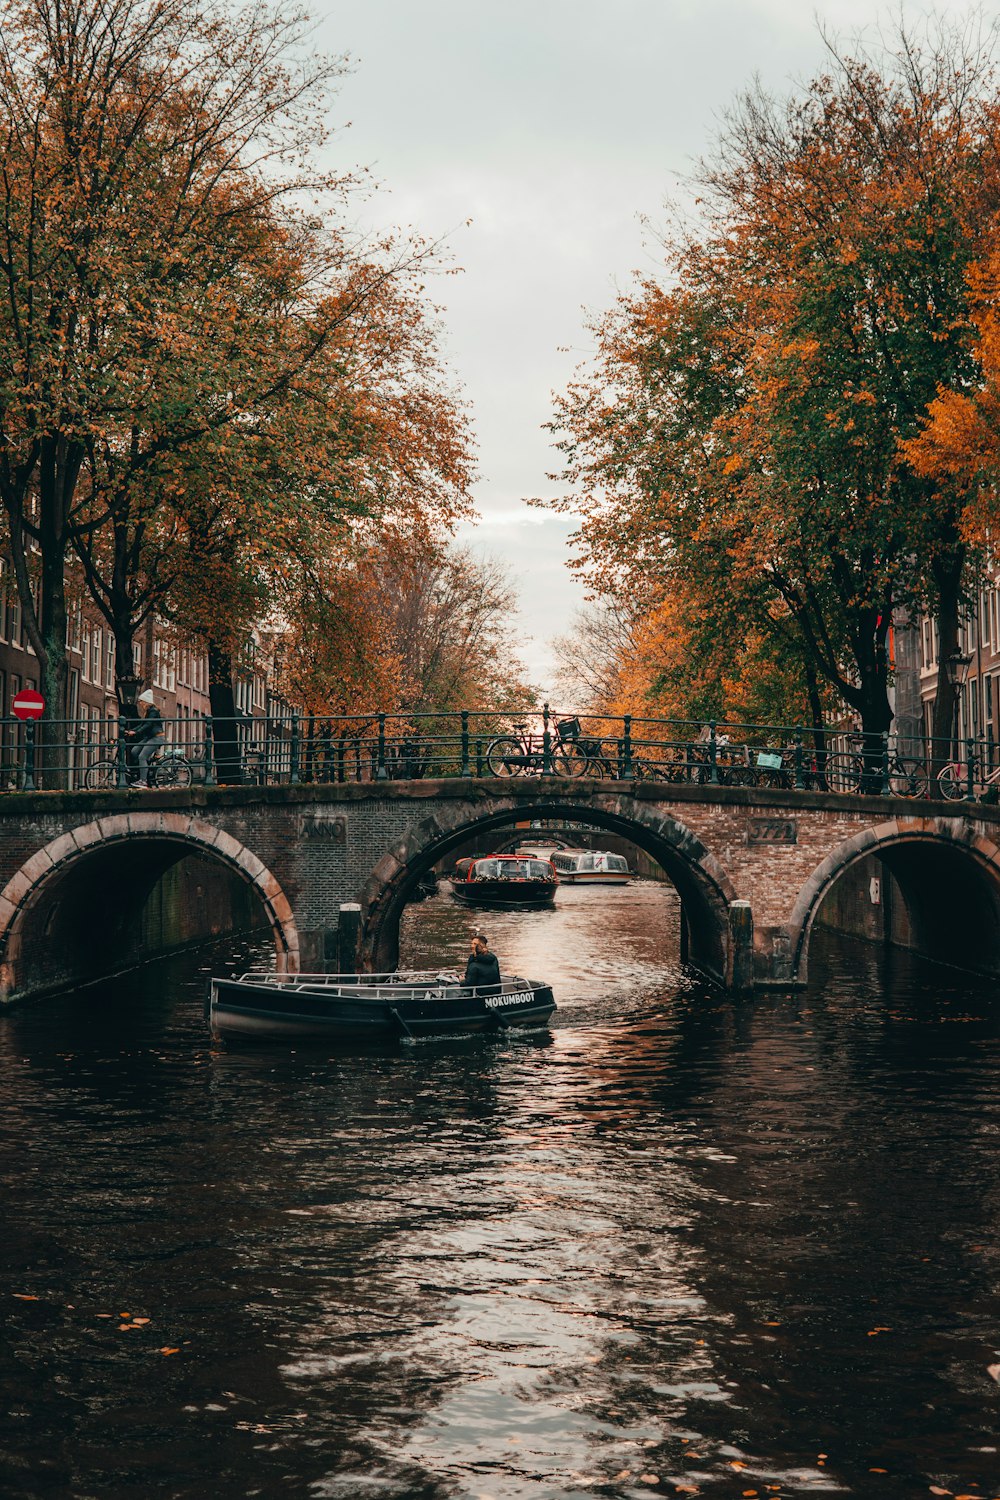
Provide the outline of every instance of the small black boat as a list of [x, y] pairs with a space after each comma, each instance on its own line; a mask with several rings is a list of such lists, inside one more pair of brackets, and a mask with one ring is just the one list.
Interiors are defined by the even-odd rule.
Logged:
[[252, 971], [237, 978], [212, 978], [209, 1017], [212, 1033], [222, 1040], [380, 1040], [544, 1025], [556, 1008], [550, 986], [512, 976], [501, 976], [500, 986], [466, 987], [455, 973], [400, 972], [385, 974], [283, 974]]
[[557, 874], [548, 860], [510, 855], [495, 855], [486, 857], [464, 858], [457, 861], [451, 878], [454, 898], [468, 905], [507, 906], [544, 906], [553, 901], [558, 883]]

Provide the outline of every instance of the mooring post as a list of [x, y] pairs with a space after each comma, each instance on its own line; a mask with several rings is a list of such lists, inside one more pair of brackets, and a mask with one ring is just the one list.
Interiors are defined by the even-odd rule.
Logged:
[[357, 973], [357, 962], [361, 921], [361, 908], [359, 903], [342, 903], [339, 908], [337, 943], [337, 970], [342, 973]]
[[729, 907], [729, 987], [734, 993], [745, 994], [753, 990], [753, 917], [751, 903], [746, 900], [733, 900]]

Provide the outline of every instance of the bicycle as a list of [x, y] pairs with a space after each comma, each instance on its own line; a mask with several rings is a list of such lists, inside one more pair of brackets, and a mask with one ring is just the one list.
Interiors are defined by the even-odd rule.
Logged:
[[[953, 761], [943, 767], [937, 778], [937, 785], [942, 799], [951, 801], [961, 800], [967, 797], [969, 792], [969, 764], [959, 761]], [[977, 754], [971, 760], [972, 784], [972, 792], [975, 797], [981, 797], [991, 789], [1000, 790], [1000, 766], [983, 775], [983, 763]]]
[[829, 791], [858, 794], [864, 790], [880, 795], [887, 775], [890, 794], [905, 798], [922, 798], [928, 793], [928, 779], [924, 766], [920, 761], [901, 757], [896, 749], [891, 752], [886, 766], [882, 752], [876, 751], [867, 757], [858, 748], [829, 755], [825, 767], [825, 775]]
[[[487, 748], [485, 760], [490, 773], [498, 778], [545, 771], [544, 741], [541, 737], [528, 733], [527, 722], [512, 724], [515, 734], [496, 737]], [[591, 765], [591, 759], [577, 742], [580, 727], [578, 720], [567, 720], [556, 723], [554, 739], [550, 747], [552, 767], [555, 774], [575, 778], [583, 776]]]
[[[181, 751], [173, 747], [167, 746], [158, 750], [149, 762], [148, 783], [143, 783], [132, 765], [126, 766], [126, 787], [146, 784], [157, 788], [190, 786], [193, 774], [190, 761]], [[97, 761], [87, 768], [84, 779], [86, 790], [119, 790], [119, 760], [107, 758]]]

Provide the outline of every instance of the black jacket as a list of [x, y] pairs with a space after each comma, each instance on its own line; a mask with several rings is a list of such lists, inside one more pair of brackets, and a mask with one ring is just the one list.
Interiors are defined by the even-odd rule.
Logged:
[[141, 743], [153, 739], [162, 734], [163, 730], [163, 723], [162, 716], [156, 706], [150, 706], [145, 715], [134, 727], [135, 742]]
[[497, 957], [492, 953], [470, 955], [466, 967], [464, 983], [471, 987], [493, 986], [498, 988], [500, 984], [500, 971]]

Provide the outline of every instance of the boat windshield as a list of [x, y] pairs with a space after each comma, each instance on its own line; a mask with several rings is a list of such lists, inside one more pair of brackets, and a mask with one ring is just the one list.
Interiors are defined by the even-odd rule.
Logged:
[[552, 857], [552, 862], [558, 870], [568, 873], [630, 873], [627, 860], [619, 855], [601, 851], [594, 852], [566, 853], [555, 852]]
[[551, 879], [551, 870], [547, 862], [536, 859], [505, 858], [503, 859], [484, 859], [476, 862], [474, 870], [474, 879], [481, 880], [507, 879], [514, 880], [540, 880]]

